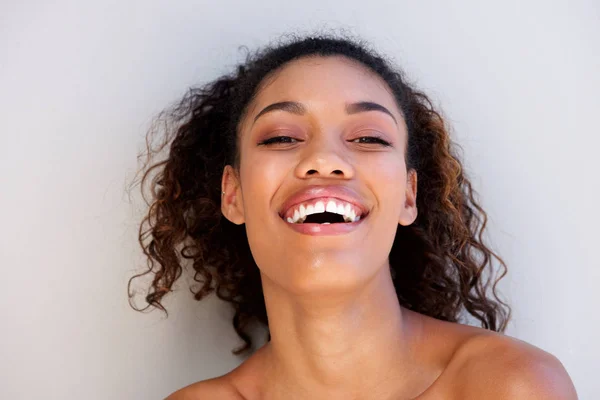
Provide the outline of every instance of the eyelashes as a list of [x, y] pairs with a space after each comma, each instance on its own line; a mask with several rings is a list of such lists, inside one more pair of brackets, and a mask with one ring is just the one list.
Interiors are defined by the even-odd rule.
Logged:
[[[351, 142], [369, 144], [380, 144], [387, 147], [391, 146], [391, 143], [379, 137], [375, 136], [365, 136], [354, 139]], [[360, 141], [364, 139], [367, 141]], [[354, 141], [359, 140], [359, 142]]]
[[288, 136], [277, 136], [265, 140], [259, 143], [259, 145], [263, 145], [267, 146], [273, 144], [293, 144], [301, 141]]
[[[352, 143], [364, 144], [371, 145], [369, 144], [380, 145], [386, 147], [390, 147], [391, 143], [378, 136], [362, 136], [348, 141]], [[262, 141], [257, 144], [260, 145], [267, 146], [277, 144], [293, 144], [298, 143], [303, 141], [287, 136], [277, 136]]]

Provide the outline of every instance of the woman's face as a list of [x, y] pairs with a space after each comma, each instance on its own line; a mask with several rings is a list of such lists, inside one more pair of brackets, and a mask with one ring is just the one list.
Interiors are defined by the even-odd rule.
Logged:
[[[388, 259], [398, 224], [410, 225], [416, 217], [416, 174], [407, 174], [404, 155], [407, 132], [402, 115], [384, 81], [360, 64], [342, 57], [311, 57], [293, 61], [265, 80], [239, 127], [240, 164], [239, 176], [228, 166], [223, 175], [224, 200], [222, 209], [225, 216], [235, 223], [245, 223], [249, 244], [254, 258], [263, 275], [290, 291], [298, 293], [352, 289], [388, 265]], [[322, 213], [323, 208], [332, 213]]]

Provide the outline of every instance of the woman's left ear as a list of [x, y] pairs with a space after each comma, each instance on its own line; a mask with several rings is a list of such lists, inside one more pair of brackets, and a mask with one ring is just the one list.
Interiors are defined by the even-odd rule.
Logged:
[[407, 182], [405, 196], [405, 204], [401, 212], [399, 220], [399, 224], [406, 226], [410, 225], [416, 220], [418, 213], [416, 202], [417, 190], [417, 173], [415, 169], [410, 169], [407, 175]]
[[227, 164], [224, 169], [222, 178], [221, 205], [221, 211], [226, 218], [233, 223], [239, 225], [245, 222], [243, 203], [243, 199], [241, 193], [241, 188], [238, 175], [233, 167]]

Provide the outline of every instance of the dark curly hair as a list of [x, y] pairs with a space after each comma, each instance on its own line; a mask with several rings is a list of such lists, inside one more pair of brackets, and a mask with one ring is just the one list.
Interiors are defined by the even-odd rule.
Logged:
[[[160, 302], [183, 272], [183, 259], [191, 260], [195, 284], [191, 288], [197, 301], [214, 292], [234, 307], [233, 327], [246, 344], [231, 352], [238, 354], [254, 348], [249, 332], [250, 323], [257, 320], [269, 329], [259, 270], [251, 254], [244, 225], [236, 225], [227, 220], [221, 213], [221, 181], [223, 169], [228, 164], [239, 169], [238, 126], [262, 81], [291, 61], [303, 57], [343, 56], [359, 62], [377, 74], [388, 84], [409, 129], [405, 164], [418, 172], [417, 219], [409, 226], [399, 225], [389, 257], [391, 272], [399, 303], [409, 309], [444, 321], [461, 322], [465, 310], [486, 329], [504, 332], [512, 311], [496, 294], [496, 284], [508, 273], [504, 261], [485, 245], [482, 237], [487, 221], [487, 215], [476, 200], [476, 193], [466, 175], [456, 150], [463, 150], [451, 141], [447, 124], [427, 96], [408, 83], [404, 73], [392, 67], [392, 62], [379, 55], [365, 41], [344, 35], [319, 35], [313, 36], [286, 35], [277, 42], [253, 53], [248, 51], [245, 63], [236, 66], [236, 71], [200, 87], [190, 88], [183, 98], [160, 113], [146, 136], [146, 160], [140, 172], [142, 194], [149, 208], [139, 228], [139, 241], [148, 260], [148, 269], [129, 279], [128, 290], [131, 306], [141, 311], [151, 306], [167, 312]], [[137, 308], [133, 302], [132, 281], [147, 274], [152, 278], [144, 308]], [[152, 165], [153, 158], [170, 144], [167, 158]], [[495, 280], [492, 268], [493, 257], [502, 265], [502, 273]], [[150, 179], [151, 201], [144, 195], [144, 184]], [[157, 133], [162, 134], [158, 143], [153, 143]]]

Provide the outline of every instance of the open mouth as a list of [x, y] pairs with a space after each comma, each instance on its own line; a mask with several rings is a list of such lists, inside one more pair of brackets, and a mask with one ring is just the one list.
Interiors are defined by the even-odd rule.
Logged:
[[289, 209], [282, 217], [287, 223], [300, 224], [324, 224], [351, 223], [359, 221], [361, 218], [365, 218], [367, 214], [353, 204], [337, 199], [317, 199], [319, 200], [310, 201], [297, 205]]

